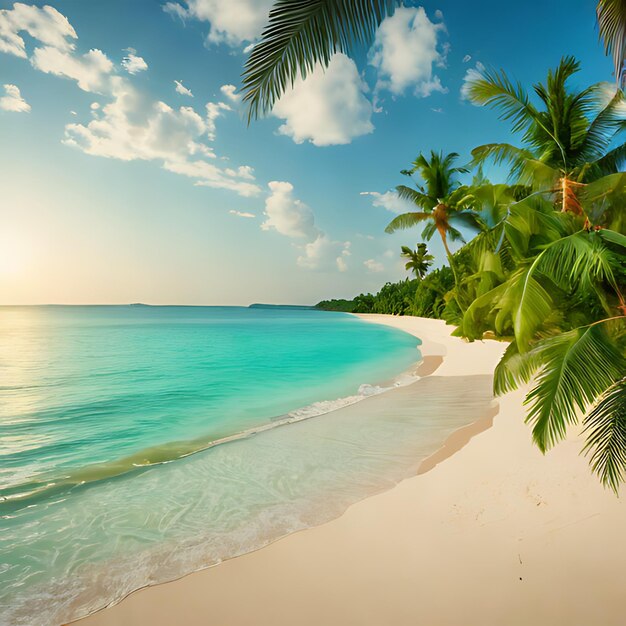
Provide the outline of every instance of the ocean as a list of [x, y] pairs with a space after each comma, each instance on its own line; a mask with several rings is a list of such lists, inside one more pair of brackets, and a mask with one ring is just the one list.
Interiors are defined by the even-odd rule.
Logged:
[[[420, 356], [416, 337], [345, 314], [285, 308], [111, 306], [70, 307], [0, 307], [0, 624], [22, 625], [59, 624], [90, 613], [144, 586], [168, 580], [258, 548], [288, 533], [334, 518], [354, 502], [394, 484], [416, 468], [416, 463], [438, 447], [447, 433], [473, 419], [490, 403], [489, 380], [462, 380], [450, 391], [450, 382], [433, 376], [416, 382], [412, 374]], [[386, 402], [387, 394], [398, 394], [395, 403]]]

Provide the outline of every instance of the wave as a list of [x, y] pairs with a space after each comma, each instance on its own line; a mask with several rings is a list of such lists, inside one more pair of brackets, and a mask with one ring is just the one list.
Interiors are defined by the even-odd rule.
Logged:
[[387, 384], [379, 385], [361, 384], [356, 394], [332, 400], [322, 400], [271, 419], [267, 423], [221, 437], [212, 436], [172, 442], [153, 446], [119, 459], [85, 466], [77, 469], [55, 474], [44, 474], [36, 479], [6, 488], [0, 490], [0, 510], [4, 515], [8, 509], [19, 509], [31, 505], [36, 501], [107, 480], [142, 471], [154, 466], [166, 464], [207, 450], [217, 446], [248, 438], [260, 433], [282, 426], [324, 415], [396, 388], [410, 385], [421, 378], [417, 373], [422, 360]]

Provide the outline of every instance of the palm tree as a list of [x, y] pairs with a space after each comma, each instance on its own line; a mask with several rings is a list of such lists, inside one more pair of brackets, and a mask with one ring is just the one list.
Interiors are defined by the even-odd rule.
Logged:
[[428, 222], [421, 234], [429, 242], [436, 231], [440, 235], [449, 264], [454, 273], [457, 290], [457, 302], [462, 309], [458, 300], [459, 282], [452, 253], [447, 240], [464, 242], [464, 238], [456, 226], [464, 226], [478, 231], [483, 227], [479, 217], [472, 207], [474, 199], [468, 187], [460, 185], [457, 175], [469, 172], [466, 168], [453, 166], [459, 156], [456, 152], [445, 155], [432, 151], [429, 160], [421, 153], [414, 162], [412, 169], [401, 172], [410, 177], [418, 172], [424, 182], [423, 186], [418, 184], [416, 189], [402, 184], [396, 188], [399, 197], [413, 203], [422, 210], [402, 214], [393, 219], [386, 228], [386, 233], [392, 233], [399, 229], [411, 228], [422, 222]]
[[401, 246], [401, 257], [409, 259], [404, 268], [408, 271], [412, 271], [419, 280], [423, 279], [432, 263], [434, 256], [428, 253], [427, 247], [425, 243], [419, 243], [414, 251], [407, 246]]
[[610, 54], [613, 58], [615, 76], [618, 86], [623, 86], [624, 82], [624, 63], [626, 56], [626, 0], [599, 0], [596, 11], [600, 35], [604, 42], [606, 55]]
[[511, 81], [504, 72], [486, 70], [467, 84], [466, 93], [475, 104], [492, 106], [501, 111], [501, 118], [512, 121], [513, 132], [522, 132], [524, 147], [520, 148], [507, 143], [486, 144], [473, 150], [474, 162], [481, 163], [490, 158], [497, 163], [508, 163], [511, 167], [511, 178], [518, 183], [531, 186], [533, 191], [550, 193], [561, 211], [579, 215], [584, 214], [582, 196], [590, 206], [604, 198], [607, 192], [616, 192], [626, 186], [626, 177], [619, 172], [626, 161], [626, 142], [615, 146], [615, 142], [626, 128], [624, 110], [626, 100], [620, 88], [613, 93], [607, 93], [606, 85], [596, 84], [581, 91], [569, 89], [568, 81], [580, 68], [579, 62], [572, 57], [564, 57], [556, 69], [549, 71], [547, 81], [533, 86], [542, 108], [536, 107], [522, 86]]
[[248, 105], [248, 121], [271, 110], [274, 104], [298, 76], [306, 77], [319, 63], [326, 68], [335, 52], [349, 54], [358, 48], [369, 44], [382, 20], [394, 10], [398, 0], [276, 0], [270, 13], [268, 23], [259, 43], [255, 45], [246, 63], [242, 78], [243, 82], [244, 100]]

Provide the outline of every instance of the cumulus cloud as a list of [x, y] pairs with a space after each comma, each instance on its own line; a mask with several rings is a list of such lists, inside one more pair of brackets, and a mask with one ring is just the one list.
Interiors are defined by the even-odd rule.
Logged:
[[369, 259], [364, 261], [363, 265], [367, 268], [368, 272], [377, 273], [383, 272], [385, 268], [383, 264], [373, 259]]
[[472, 83], [482, 78], [484, 72], [486, 68], [481, 62], [477, 62], [474, 67], [467, 70], [465, 74], [463, 79], [463, 83], [461, 89], [461, 98], [465, 100], [469, 99], [469, 89]]
[[56, 48], [60, 50], [70, 51], [74, 49], [73, 41], [77, 38], [76, 32], [67, 19], [58, 11], [50, 6], [38, 7], [16, 2], [11, 9], [0, 10], [0, 51], [20, 57], [27, 58], [25, 42], [21, 34], [25, 33], [42, 44]]
[[346, 258], [350, 255], [350, 242], [333, 241], [328, 235], [317, 228], [313, 211], [294, 195], [294, 189], [291, 183], [283, 181], [273, 181], [268, 184], [270, 192], [265, 202], [265, 213], [266, 221], [261, 225], [261, 229], [267, 231], [273, 230], [287, 237], [298, 240], [304, 240], [304, 244], [295, 246], [302, 250], [297, 259], [298, 266], [310, 270], [323, 271], [338, 270], [342, 272], [347, 270]]
[[232, 110], [230, 106], [224, 103], [210, 103], [212, 102], [206, 104], [207, 118], [207, 135], [212, 141], [215, 137], [216, 123], [217, 118], [221, 116], [226, 112]]
[[164, 6], [165, 11], [182, 19], [191, 18], [211, 23], [207, 39], [211, 43], [223, 43], [235, 47], [247, 42], [253, 41], [259, 37], [266, 23], [274, 0], [239, 0], [235, 2], [231, 0], [188, 0], [184, 3], [169, 1]]
[[399, 197], [395, 191], [391, 190], [383, 193], [372, 191], [361, 192], [361, 196], [370, 196], [372, 199], [372, 205], [376, 207], [381, 207], [393, 213], [399, 214], [415, 210], [415, 206], [410, 202]]
[[440, 36], [446, 32], [443, 22], [434, 23], [430, 21], [423, 7], [399, 7], [392, 16], [386, 18], [378, 28], [373, 45], [369, 54], [369, 63], [378, 70], [377, 91], [385, 89], [396, 95], [402, 95], [409, 87], [418, 97], [426, 97], [435, 92], [446, 92], [438, 76], [434, 75], [434, 67], [445, 67], [447, 46], [440, 44]]
[[347, 271], [347, 264], [345, 259], [349, 254], [350, 242], [346, 242], [332, 241], [326, 234], [321, 233], [315, 240], [305, 245], [303, 249], [303, 254], [297, 258], [297, 263], [300, 267], [311, 270], [322, 271], [326, 271], [337, 270], [341, 272]]
[[65, 77], [76, 81], [80, 89], [89, 92], [99, 92], [107, 88], [107, 80], [114, 68], [113, 64], [101, 50], [93, 49], [81, 56], [77, 56], [70, 52], [49, 46], [34, 49], [31, 59], [33, 67], [43, 72]]
[[130, 48], [126, 50], [128, 54], [124, 57], [122, 61], [122, 65], [129, 74], [136, 74], [140, 72], [148, 69], [148, 65], [142, 57], [137, 55], [136, 50]]
[[256, 218], [255, 214], [248, 212], [243, 212], [235, 210], [230, 210], [229, 213], [238, 217], [245, 218]]
[[186, 87], [182, 84], [182, 81], [174, 80], [175, 86], [175, 91], [180, 94], [183, 95], [190, 97], [194, 97], [192, 91]]
[[268, 184], [270, 192], [265, 202], [265, 215], [267, 219], [260, 227], [264, 230], [275, 230], [281, 234], [293, 238], [299, 238], [314, 240], [320, 235], [320, 231], [316, 228], [313, 212], [307, 205], [296, 198], [293, 192], [294, 188], [289, 182], [273, 181]]
[[4, 84], [3, 86], [6, 95], [0, 98], [0, 110], [3, 110], [11, 112], [27, 112], [31, 110], [31, 106], [27, 103], [21, 95], [20, 89], [15, 84]]
[[93, 112], [94, 119], [87, 124], [68, 124], [65, 129], [65, 143], [91, 155], [128, 161], [137, 160], [158, 160], [165, 170], [195, 179], [197, 185], [233, 190], [244, 196], [257, 195], [260, 191], [259, 187], [250, 181], [251, 168], [244, 168], [242, 177], [237, 169], [224, 170], [206, 159], [214, 158], [213, 150], [203, 142], [211, 128], [211, 123], [190, 107], [173, 108], [161, 101], [153, 101], [132, 86], [129, 81], [116, 76], [112, 80], [114, 100]]
[[241, 98], [240, 94], [235, 93], [237, 90], [235, 86], [231, 84], [227, 84], [221, 86], [220, 90], [224, 96], [230, 100], [234, 103], [238, 103]]
[[319, 64], [305, 80], [298, 78], [295, 82], [293, 88], [287, 91], [274, 106], [273, 115], [285, 121], [277, 131], [290, 137], [298, 144], [308, 140], [317, 146], [337, 145], [350, 143], [354, 138], [371, 133], [374, 129], [371, 119], [373, 107], [365, 95], [367, 87], [359, 74], [354, 61], [342, 54], [336, 54], [325, 71]]

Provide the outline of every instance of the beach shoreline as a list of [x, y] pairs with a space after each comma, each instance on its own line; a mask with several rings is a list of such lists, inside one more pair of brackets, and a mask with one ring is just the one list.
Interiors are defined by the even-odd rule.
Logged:
[[[626, 550], [619, 543], [626, 512], [617, 498], [602, 489], [578, 454], [580, 443], [575, 435], [545, 458], [531, 445], [529, 428], [523, 424], [522, 392], [513, 393], [500, 400], [498, 411], [452, 433], [437, 452], [423, 460], [416, 474], [390, 489], [355, 503], [337, 519], [278, 539], [266, 547], [181, 578], [132, 593], [120, 603], [76, 622], [88, 626], [164, 625], [179, 622], [190, 624], [342, 624], [377, 625], [442, 624], [621, 624], [619, 610]], [[370, 315], [361, 318], [407, 331], [422, 339], [422, 375], [449, 376], [491, 374], [506, 345], [495, 341], [469, 343], [449, 335], [453, 328], [438, 320]], [[588, 541], [580, 546], [578, 535], [582, 528]], [[604, 570], [600, 581], [596, 574], [600, 563]]]

